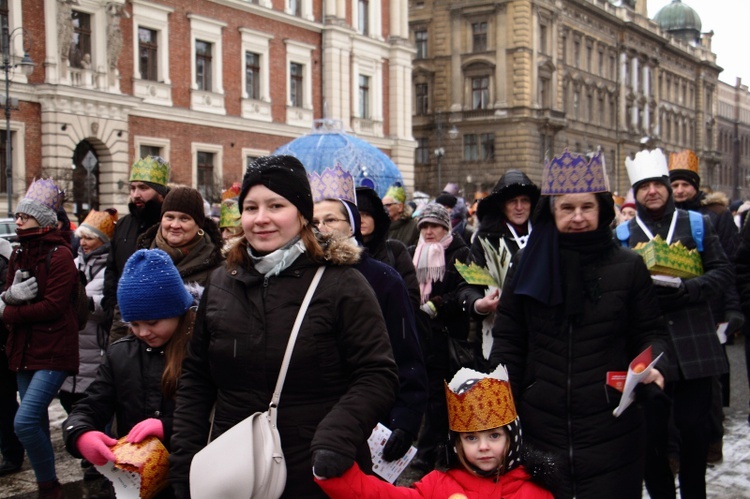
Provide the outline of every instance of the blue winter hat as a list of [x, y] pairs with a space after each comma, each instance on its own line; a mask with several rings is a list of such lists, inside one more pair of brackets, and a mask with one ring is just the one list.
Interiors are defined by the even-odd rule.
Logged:
[[177, 269], [168, 254], [159, 249], [148, 250], [142, 249], [134, 253], [127, 261], [118, 284], [117, 298], [123, 320], [127, 322], [156, 320], [181, 316], [189, 309], [193, 302], [193, 297], [186, 289]]

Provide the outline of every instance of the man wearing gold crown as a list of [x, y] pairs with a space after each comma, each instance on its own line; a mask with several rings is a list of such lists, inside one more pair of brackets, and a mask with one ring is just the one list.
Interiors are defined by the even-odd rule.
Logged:
[[[721, 191], [706, 193], [700, 189], [699, 160], [696, 154], [690, 150], [685, 150], [678, 153], [670, 153], [669, 158], [669, 175], [676, 208], [695, 211], [708, 217], [728, 258], [733, 260], [739, 245], [739, 235], [732, 214], [728, 208], [730, 199]], [[714, 380], [713, 405], [711, 415], [711, 431], [708, 462], [713, 463], [722, 459], [723, 415], [722, 407], [729, 407], [729, 397], [730, 381], [729, 372]], [[716, 324], [727, 322], [726, 335], [731, 337], [742, 328], [745, 319], [741, 311], [739, 296], [735, 286], [729, 286], [724, 293], [709, 302]]]
[[131, 166], [130, 185], [129, 214], [119, 219], [116, 225], [105, 272], [105, 279], [102, 303], [103, 310], [114, 320], [110, 334], [110, 343], [124, 336], [129, 329], [119, 319], [119, 311], [115, 311], [117, 291], [117, 284], [128, 259], [137, 249], [136, 241], [141, 234], [161, 220], [161, 205], [169, 190], [170, 164], [161, 157], [148, 156], [137, 161]]
[[[712, 396], [712, 378], [728, 372], [728, 362], [717, 337], [716, 328], [709, 304], [710, 299], [723, 296], [725, 290], [734, 285], [733, 269], [709, 220], [699, 214], [676, 208], [665, 157], [660, 149], [640, 151], [634, 159], [626, 158], [627, 171], [635, 193], [637, 215], [634, 219], [618, 228], [618, 239], [631, 247], [648, 242], [658, 236], [669, 245], [680, 243], [689, 250], [698, 249], [704, 274], [685, 280], [680, 279], [665, 285], [663, 279], [655, 279], [660, 306], [667, 322], [674, 359], [670, 366], [666, 391], [672, 398], [672, 412], [680, 437], [680, 465], [679, 469], [680, 493], [682, 498], [705, 498], [705, 475], [709, 436], [707, 428]], [[649, 446], [650, 458], [647, 467], [646, 485], [652, 496], [674, 495], [674, 480], [669, 468], [664, 440], [658, 443], [652, 441]], [[654, 435], [666, 434], [666, 425], [653, 431]]]
[[[611, 373], [628, 371], [633, 359], [650, 350], [654, 358], [667, 349], [667, 336], [648, 271], [641, 257], [614, 242], [609, 226], [615, 215], [601, 152], [590, 158], [565, 152], [545, 165], [538, 208], [527, 246], [516, 255], [504, 285], [493, 330], [494, 342], [489, 362], [507, 365], [518, 411], [524, 426], [524, 441], [557, 456], [561, 477], [555, 490], [555, 498], [630, 499], [641, 496], [646, 446], [646, 424], [640, 405], [632, 404], [615, 417], [615, 410], [625, 395], [612, 386]], [[638, 395], [660, 395], [666, 364], [663, 359], [646, 371], [637, 389]]]

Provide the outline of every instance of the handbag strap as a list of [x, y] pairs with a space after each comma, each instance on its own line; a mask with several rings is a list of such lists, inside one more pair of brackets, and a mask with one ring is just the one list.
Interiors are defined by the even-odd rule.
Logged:
[[314, 293], [320, 281], [325, 270], [325, 266], [320, 266], [314, 276], [301, 305], [294, 323], [285, 352], [270, 405], [270, 409], [278, 406], [282, 390], [294, 347], [301, 325]]

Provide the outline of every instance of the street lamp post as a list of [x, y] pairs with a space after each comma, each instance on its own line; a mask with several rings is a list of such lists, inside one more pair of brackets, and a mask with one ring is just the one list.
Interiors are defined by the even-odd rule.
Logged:
[[[12, 147], [10, 123], [11, 111], [13, 104], [10, 97], [10, 79], [11, 73], [16, 67], [20, 67], [22, 73], [27, 77], [31, 75], [35, 66], [27, 51], [25, 51], [24, 56], [20, 62], [16, 63], [12, 63], [13, 55], [11, 49], [11, 42], [15, 36], [22, 33], [27, 37], [30, 44], [30, 36], [25, 28], [19, 27], [10, 32], [6, 23], [2, 29], [2, 68], [5, 74], [5, 85], [4, 106], [6, 126], [6, 177], [7, 205], [8, 217], [13, 217], [13, 209], [12, 198], [13, 194], [12, 181], [13, 174], [12, 155]], [[15, 106], [18, 107], [17, 99], [15, 99]]]

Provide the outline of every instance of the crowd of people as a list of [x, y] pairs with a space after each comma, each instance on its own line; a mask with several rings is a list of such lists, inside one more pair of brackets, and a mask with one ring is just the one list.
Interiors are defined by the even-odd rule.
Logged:
[[[92, 210], [74, 231], [63, 209], [64, 194], [51, 178], [34, 181], [16, 208], [17, 247], [0, 240], [0, 330], [3, 349], [0, 359], [0, 476], [18, 472], [27, 458], [36, 477], [40, 498], [64, 497], [56, 472], [47, 411], [57, 396], [68, 415], [62, 429], [66, 450], [80, 460], [91, 497], [115, 497], [111, 484], [95, 467], [117, 460], [112, 448], [121, 437], [134, 444], [155, 436], [169, 451], [169, 484], [158, 497], [189, 498], [191, 460], [207, 444], [249, 416], [269, 407], [298, 309], [318, 269], [325, 268], [300, 327], [278, 405], [278, 428], [288, 476], [282, 497], [386, 497], [627, 498], [641, 497], [644, 484], [651, 498], [675, 498], [691, 499], [706, 497], [706, 463], [721, 458], [723, 408], [729, 401], [728, 360], [716, 325], [726, 324], [725, 340], [744, 330], [744, 316], [750, 312], [750, 233], [742, 205], [701, 189], [697, 156], [689, 150], [667, 156], [658, 150], [644, 150], [625, 161], [632, 190], [623, 198], [611, 192], [601, 152], [581, 156], [567, 151], [547, 162], [538, 186], [521, 170], [507, 169], [491, 191], [467, 202], [452, 182], [434, 197], [408, 199], [404, 186], [395, 183], [381, 198], [373, 188], [356, 186], [351, 174], [338, 166], [311, 173], [291, 155], [257, 158], [212, 210], [196, 188], [170, 184], [170, 164], [158, 156], [141, 158], [131, 166], [128, 213]], [[381, 459], [395, 462], [417, 449], [410, 468], [422, 478], [409, 487], [396, 487], [376, 476], [367, 439], [379, 422], [390, 430]], [[659, 246], [689, 256], [690, 270], [649, 266], [638, 251]], [[634, 358], [647, 354], [657, 361], [641, 374], [630, 406], [611, 374], [632, 372]], [[83, 285], [88, 313], [83, 323], [76, 314]]]

